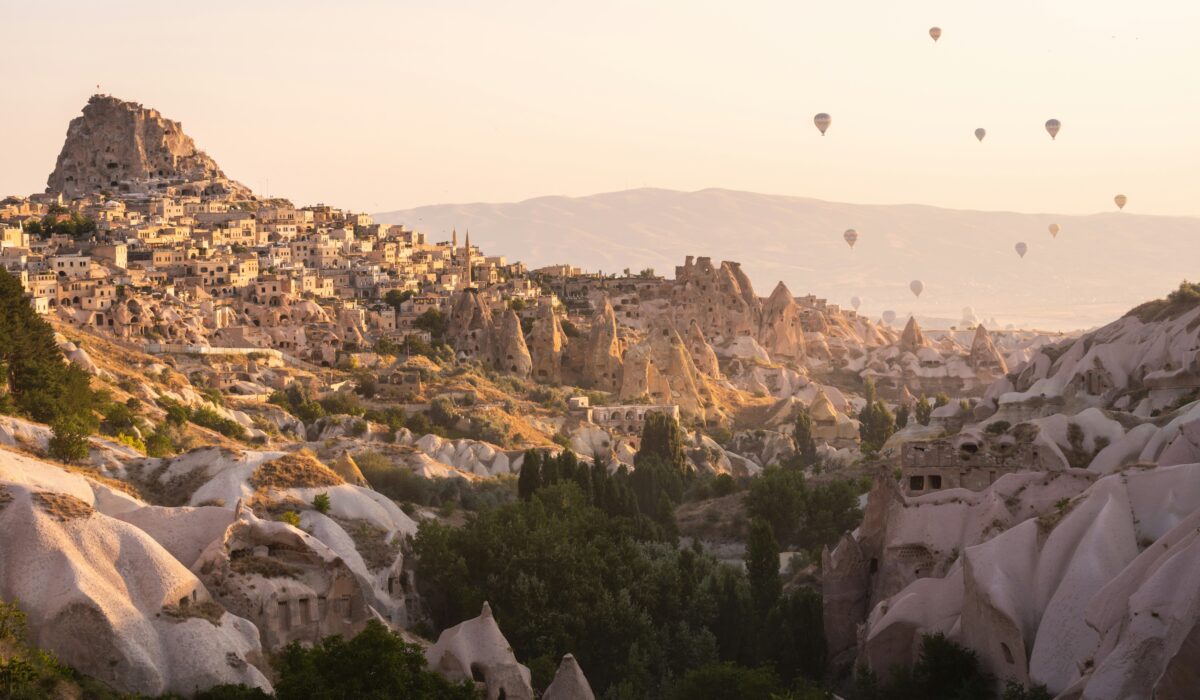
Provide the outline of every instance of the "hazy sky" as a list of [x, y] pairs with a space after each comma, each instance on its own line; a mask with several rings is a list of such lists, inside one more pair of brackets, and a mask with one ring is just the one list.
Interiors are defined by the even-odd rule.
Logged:
[[[581, 195], [645, 185], [690, 190], [714, 186], [855, 202], [916, 202], [953, 207], [1084, 213], [1111, 209], [1114, 193], [1129, 194], [1131, 212], [1200, 215], [1200, 78], [1200, 3], [1096, 0], [916, 1], [646, 2], [403, 1], [318, 3], [301, 1], [103, 2], [7, 1], [0, 62], [7, 80], [0, 98], [0, 194], [41, 190], [60, 147], [68, 123], [95, 89], [153, 106], [175, 119], [236, 179], [300, 203], [320, 201], [372, 212], [442, 202], [507, 201], [549, 194]], [[831, 112], [834, 124], [823, 139], [811, 124], [815, 112]], [[1041, 125], [1052, 116], [1064, 122], [1058, 141], [1052, 143]], [[945, 33], [935, 45], [926, 32], [936, 23]], [[971, 134], [980, 125], [989, 131], [982, 145]]]

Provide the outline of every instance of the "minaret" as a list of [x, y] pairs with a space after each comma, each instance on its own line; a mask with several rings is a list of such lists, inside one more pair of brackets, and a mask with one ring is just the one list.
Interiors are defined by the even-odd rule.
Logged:
[[466, 229], [465, 241], [466, 281], [466, 285], [468, 289], [472, 286], [472, 268], [471, 247], [469, 233], [469, 229]]
[[458, 248], [457, 235], [456, 228], [452, 229], [452, 234], [451, 249], [452, 259], [457, 257]]

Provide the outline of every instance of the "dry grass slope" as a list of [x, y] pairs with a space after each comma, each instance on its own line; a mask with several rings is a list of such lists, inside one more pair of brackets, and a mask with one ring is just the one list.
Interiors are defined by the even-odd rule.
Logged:
[[203, 619], [216, 626], [220, 626], [220, 620], [226, 611], [222, 606], [214, 601], [207, 601], [191, 602], [184, 598], [179, 605], [165, 605], [161, 612], [168, 617], [180, 622], [193, 618]]
[[94, 512], [92, 506], [74, 496], [68, 494], [41, 491], [33, 493], [33, 498], [36, 505], [60, 521], [89, 518]]
[[311, 451], [301, 450], [264, 463], [257, 468], [249, 479], [249, 483], [257, 489], [316, 488], [342, 485], [346, 482], [335, 472], [319, 461]]
[[233, 572], [244, 575], [257, 575], [267, 578], [298, 578], [300, 570], [285, 563], [269, 557], [258, 556], [248, 553], [236, 552], [230, 562], [230, 567]]

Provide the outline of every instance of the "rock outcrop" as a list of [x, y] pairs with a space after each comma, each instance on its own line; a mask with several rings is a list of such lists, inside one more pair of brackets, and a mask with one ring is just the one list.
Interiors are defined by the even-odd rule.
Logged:
[[698, 323], [693, 319], [689, 324], [687, 335], [687, 348], [694, 364], [698, 371], [713, 379], [721, 379], [721, 373], [718, 358], [713, 348], [708, 342]]
[[165, 118], [156, 110], [105, 95], [92, 95], [80, 116], [70, 121], [64, 145], [47, 185], [47, 191], [72, 198], [99, 191], [113, 191], [154, 181], [195, 184], [195, 194], [248, 193], [244, 186], [228, 180], [213, 159], [198, 149], [179, 123]]
[[759, 328], [762, 310], [761, 302], [755, 294], [749, 279], [736, 262], [724, 261], [716, 268], [709, 257], [693, 258], [688, 255], [683, 266], [676, 267], [675, 281], [671, 288], [670, 307], [676, 327], [687, 327], [694, 319], [707, 337], [731, 339], [740, 335], [753, 335]]
[[941, 631], [977, 652], [988, 674], [1024, 685], [1043, 684], [1059, 698], [1082, 699], [1191, 697], [1200, 663], [1200, 647], [1195, 642], [1200, 626], [1200, 486], [1200, 464], [1129, 469], [1097, 480], [1086, 472], [1007, 474], [982, 494], [952, 490], [905, 500], [896, 493], [885, 499], [873, 491], [863, 526], [825, 557], [826, 616], [843, 620], [832, 627], [841, 635], [829, 638], [835, 651], [851, 643], [853, 610], [861, 611], [863, 595], [875, 602], [859, 636], [860, 660], [878, 674], [911, 662], [921, 634]]
[[899, 343], [899, 347], [902, 352], [906, 352], [917, 354], [921, 349], [930, 346], [914, 316], [910, 316], [908, 321], [901, 335]]
[[534, 321], [527, 344], [532, 363], [532, 378], [539, 382], [554, 385], [562, 384], [563, 354], [566, 343], [566, 337], [558, 318], [550, 304], [539, 306], [538, 315]]
[[477, 290], [468, 289], [462, 291], [455, 297], [447, 323], [446, 339], [461, 358], [490, 361], [492, 354], [493, 319], [490, 309], [479, 296]]
[[780, 281], [763, 307], [761, 325], [759, 331], [760, 344], [768, 351], [773, 358], [795, 361], [803, 361], [805, 354], [804, 329], [801, 311], [787, 287]]
[[430, 667], [453, 681], [474, 681], [484, 686], [486, 700], [533, 700], [534, 695], [530, 682], [531, 676], [528, 668], [518, 663], [494, 618], [489, 604], [485, 602], [479, 616], [443, 631], [435, 644], [426, 650], [426, 659]]
[[109, 515], [143, 507], [135, 500], [61, 468], [9, 452], [0, 453], [0, 599], [18, 602], [28, 617], [32, 643], [52, 652], [63, 662], [124, 692], [151, 695], [170, 693], [189, 694], [218, 684], [241, 683], [270, 690], [270, 683], [255, 665], [263, 663], [257, 631], [250, 621], [234, 615], [215, 602], [203, 583], [164, 547], [139, 527]]
[[625, 355], [620, 397], [624, 401], [647, 400], [653, 403], [678, 405], [682, 413], [705, 420], [715, 420], [721, 417], [720, 408], [716, 405], [713, 387], [709, 378], [698, 370], [686, 345], [674, 327], [664, 326], [651, 332], [647, 339], [629, 348]]
[[584, 386], [592, 387], [603, 391], [614, 392], [621, 390], [622, 385], [623, 353], [617, 332], [615, 312], [606, 296], [602, 305], [593, 318], [589, 335], [583, 351], [582, 382]]
[[1005, 358], [1000, 354], [987, 330], [983, 325], [978, 325], [970, 348], [969, 363], [976, 371], [992, 372], [1001, 375], [1007, 373], [1008, 367]]
[[532, 370], [532, 360], [525, 341], [519, 318], [513, 310], [506, 310], [501, 316], [497, 325], [493, 347], [492, 363], [494, 367], [521, 378], [529, 378]]
[[582, 670], [573, 655], [568, 653], [563, 658], [553, 680], [542, 696], [542, 700], [594, 700], [595, 696]]
[[351, 637], [358, 633], [371, 617], [368, 596], [356, 576], [336, 552], [314, 537], [285, 523], [260, 520], [247, 509], [240, 509], [233, 524], [200, 555], [193, 567], [224, 607], [254, 621], [265, 649], [278, 650], [294, 640], [313, 643], [333, 634]]

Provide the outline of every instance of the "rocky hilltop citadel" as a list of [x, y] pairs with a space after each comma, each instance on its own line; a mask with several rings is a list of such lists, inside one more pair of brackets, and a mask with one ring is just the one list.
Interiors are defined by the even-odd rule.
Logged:
[[94, 95], [88, 102], [81, 116], [71, 121], [63, 147], [47, 185], [47, 191], [61, 193], [69, 199], [102, 192], [153, 192], [181, 196], [226, 194], [248, 196], [249, 192], [244, 186], [228, 180], [212, 158], [196, 148], [192, 139], [183, 132], [181, 124], [163, 117], [158, 111], [106, 95]]
[[[1082, 337], [968, 326], [925, 330], [911, 317], [901, 329], [778, 284], [764, 298], [736, 262], [686, 255], [669, 277], [650, 270], [603, 276], [564, 264], [536, 269], [476, 246], [467, 230], [444, 241], [335, 207], [261, 199], [227, 176], [172, 122], [151, 109], [97, 94], [72, 123], [45, 193], [0, 200], [0, 259], [28, 308], [19, 322], [54, 329], [52, 354], [82, 372], [96, 403], [67, 422], [67, 404], [25, 410], [19, 376], [11, 376], [0, 440], [0, 601], [17, 601], [28, 620], [29, 641], [119, 693], [188, 694], [229, 683], [269, 690], [281, 680], [277, 654], [336, 634], [348, 639], [377, 623], [418, 645], [430, 671], [493, 698], [589, 698], [620, 687], [619, 665], [593, 648], [555, 648], [518, 661], [516, 652], [536, 647], [499, 590], [450, 602], [430, 573], [432, 540], [445, 546], [499, 504], [529, 499], [537, 487], [575, 478], [602, 508], [649, 520], [684, 550], [735, 577], [755, 549], [746, 512], [757, 517], [756, 486], [782, 474], [805, 475], [813, 494], [844, 487], [846, 521], [818, 536], [816, 518], [777, 523], [780, 586], [817, 606], [822, 652], [808, 678], [843, 689], [868, 672], [881, 678], [919, 662], [922, 639], [937, 632], [972, 651], [997, 690], [1008, 682], [1063, 698], [1186, 698], [1197, 683], [1197, 474], [1200, 445], [1199, 297], [1190, 286]], [[511, 646], [499, 623], [521, 628]], [[530, 591], [549, 585], [522, 571]], [[678, 468], [679, 489], [660, 470]]]

